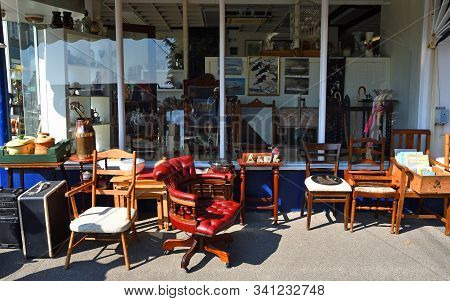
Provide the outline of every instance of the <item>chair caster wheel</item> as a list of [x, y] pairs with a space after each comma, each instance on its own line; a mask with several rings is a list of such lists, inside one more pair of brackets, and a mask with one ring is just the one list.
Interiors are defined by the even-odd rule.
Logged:
[[231, 268], [231, 264], [228, 262], [229, 263], [225, 263], [227, 264], [225, 265], [227, 269]]
[[170, 250], [164, 250], [164, 255], [169, 255], [170, 254]]

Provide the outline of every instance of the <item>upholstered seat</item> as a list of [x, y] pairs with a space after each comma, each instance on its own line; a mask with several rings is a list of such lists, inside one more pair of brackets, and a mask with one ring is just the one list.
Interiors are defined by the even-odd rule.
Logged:
[[350, 193], [352, 192], [352, 188], [351, 187], [346, 181], [342, 179], [342, 183], [341, 183], [337, 185], [325, 185], [317, 183], [313, 181], [311, 176], [304, 181], [305, 185], [310, 192], [346, 192]]
[[240, 208], [240, 204], [234, 201], [228, 200], [214, 199], [203, 202], [197, 209], [197, 216], [196, 220], [198, 221], [196, 232], [203, 235], [208, 236], [212, 236], [221, 231], [233, 225], [234, 221], [239, 213]]
[[[131, 226], [131, 221], [127, 219], [127, 208], [101, 207], [91, 207], [70, 223], [70, 230], [74, 232], [91, 233], [120, 233], [129, 230]], [[131, 209], [131, 220], [134, 219], [136, 211], [135, 209]]]
[[356, 192], [367, 193], [372, 193], [379, 194], [377, 193], [390, 194], [390, 193], [395, 194], [396, 192], [396, 190], [390, 187], [386, 187], [368, 186], [359, 186], [354, 188]]

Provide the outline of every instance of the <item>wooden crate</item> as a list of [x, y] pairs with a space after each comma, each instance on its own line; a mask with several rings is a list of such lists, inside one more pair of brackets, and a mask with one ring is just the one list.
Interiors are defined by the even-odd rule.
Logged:
[[48, 149], [48, 153], [43, 155], [33, 154], [25, 154], [9, 155], [5, 146], [0, 147], [0, 163], [34, 163], [57, 162], [61, 162], [66, 158], [70, 156], [71, 150], [71, 145], [70, 140], [64, 139], [59, 142], [52, 147]]
[[435, 194], [450, 193], [450, 173], [440, 168], [436, 167], [432, 167], [433, 171], [436, 172], [436, 176], [422, 176], [414, 172], [410, 171], [407, 173], [409, 182], [409, 187], [417, 193], [422, 194]]

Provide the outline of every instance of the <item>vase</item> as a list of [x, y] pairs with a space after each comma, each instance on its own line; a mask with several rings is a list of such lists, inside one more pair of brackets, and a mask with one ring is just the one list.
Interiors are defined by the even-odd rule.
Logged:
[[63, 22], [61, 18], [61, 12], [55, 11], [53, 11], [52, 14], [53, 14], [52, 18], [52, 22], [50, 26], [52, 28], [62, 28], [63, 26]]
[[67, 11], [64, 11], [63, 14], [63, 27], [67, 29], [73, 29], [74, 27], [74, 21], [71, 15], [72, 15], [72, 13]]

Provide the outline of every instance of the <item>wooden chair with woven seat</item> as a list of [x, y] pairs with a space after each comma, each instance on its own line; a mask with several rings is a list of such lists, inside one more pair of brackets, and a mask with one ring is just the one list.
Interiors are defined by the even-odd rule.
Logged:
[[[391, 144], [391, 148], [390, 152], [391, 156], [391, 166], [401, 173], [403, 175], [396, 175], [399, 180], [402, 176], [405, 177], [406, 169], [398, 164], [394, 158], [396, 149], [413, 149], [424, 154], [429, 155], [430, 151], [431, 131], [423, 129], [396, 129], [392, 131]], [[404, 183], [404, 181], [399, 181], [406, 186], [401, 191], [402, 194], [399, 200], [398, 205], [395, 233], [399, 235], [399, 230], [403, 214], [404, 203], [405, 199], [418, 199], [419, 203], [417, 212], [421, 213], [424, 208], [424, 200], [408, 186], [408, 183]], [[447, 146], [443, 151], [448, 150], [444, 158], [444, 165], [448, 165], [445, 158], [448, 158], [448, 153], [449, 147]]]
[[[69, 268], [71, 256], [73, 248], [83, 241], [91, 239], [96, 239], [98, 235], [108, 234], [109, 235], [119, 236], [123, 250], [126, 268], [130, 269], [126, 239], [126, 236], [131, 230], [137, 240], [137, 235], [134, 223], [136, 218], [135, 182], [136, 180], [136, 152], [130, 153], [117, 149], [113, 149], [107, 151], [98, 153], [94, 150], [93, 159], [93, 176], [92, 180], [66, 193], [70, 200], [74, 218], [70, 224], [70, 228], [71, 232], [65, 265], [65, 269]], [[110, 185], [99, 185], [99, 176], [111, 177], [116, 176], [126, 176], [132, 179], [129, 185], [125, 187], [113, 189]], [[79, 215], [75, 200], [75, 195], [91, 189], [92, 197], [92, 207]], [[107, 195], [115, 197], [115, 202], [124, 203], [126, 207], [103, 207], [97, 206], [96, 199], [96, 195]], [[126, 159], [131, 161], [129, 170], [124, 170], [108, 166], [108, 160], [117, 160]], [[76, 233], [84, 234], [78, 242], [74, 242]], [[105, 160], [105, 164], [102, 170], [98, 163], [102, 160]]]
[[[350, 231], [353, 232], [354, 219], [356, 210], [391, 211], [392, 215], [390, 231], [394, 233], [395, 222], [397, 206], [399, 198], [399, 194], [398, 190], [399, 186], [396, 180], [392, 175], [392, 166], [389, 170], [385, 170], [384, 153], [385, 155], [385, 139], [377, 140], [370, 138], [366, 138], [358, 139], [350, 138], [349, 147], [348, 170], [346, 170], [344, 177], [353, 188], [350, 224]], [[376, 199], [375, 204], [363, 205], [357, 206], [358, 198], [369, 199]], [[379, 202], [380, 198], [386, 200], [393, 199], [392, 206], [380, 206]], [[362, 163], [364, 167], [372, 166], [374, 168], [359, 169], [355, 167], [361, 166]], [[359, 157], [353, 162], [353, 156]], [[377, 161], [374, 156], [379, 157]]]
[[[310, 143], [306, 143], [302, 141], [306, 159], [305, 199], [301, 214], [302, 217], [307, 203], [307, 230], [310, 230], [312, 207], [313, 203], [333, 203], [333, 212], [336, 217], [335, 203], [344, 203], [344, 229], [347, 230], [349, 205], [352, 188], [345, 180], [337, 177], [338, 173], [341, 144], [330, 144], [324, 143], [320, 144]], [[331, 178], [332, 185], [322, 184], [315, 182], [312, 174], [332, 175], [336, 178]]]

